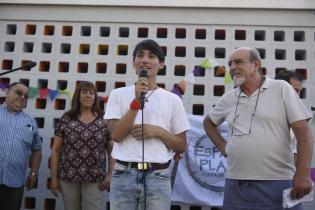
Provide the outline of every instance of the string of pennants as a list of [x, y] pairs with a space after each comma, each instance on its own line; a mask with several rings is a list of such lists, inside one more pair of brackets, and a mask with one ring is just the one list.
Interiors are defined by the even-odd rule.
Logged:
[[[171, 91], [172, 92], [180, 97], [185, 93], [186, 86], [186, 82], [194, 84], [195, 82], [196, 84], [196, 76], [201, 76], [202, 74], [202, 68], [205, 69], [212, 69], [216, 68], [216, 75], [220, 75], [224, 74], [224, 84], [227, 85], [232, 83], [232, 79], [228, 71], [227, 72], [223, 66], [219, 66], [217, 62], [213, 59], [210, 57], [203, 59], [203, 62], [199, 65], [194, 67], [193, 71], [186, 75], [185, 78], [175, 85]], [[48, 96], [52, 101], [60, 94], [68, 95], [68, 96], [72, 97], [72, 92], [67, 89], [62, 90], [58, 89], [57, 90], [45, 88], [29, 87], [29, 98], [35, 98], [38, 94], [40, 99], [41, 98], [45, 98]], [[105, 102], [105, 104], [108, 100], [108, 96], [98, 96], [99, 101]], [[6, 83], [0, 83], [0, 89], [4, 90], [5, 89], [10, 85]]]
[[224, 66], [220, 66], [213, 58], [209, 57], [207, 58], [205, 58], [202, 63], [198, 66], [195, 66], [192, 72], [185, 76], [185, 78], [178, 83], [179, 84], [174, 86], [174, 88], [170, 91], [181, 97], [185, 92], [186, 84], [186, 82], [194, 84], [195, 82], [196, 84], [196, 76], [201, 76], [202, 74], [202, 68], [207, 69], [212, 69], [216, 68], [216, 75], [219, 75], [224, 74], [224, 84], [227, 85], [232, 84], [232, 80], [231, 76], [228, 71], [225, 70]]
[[[56, 90], [52, 89], [44, 88], [39, 89], [35, 87], [29, 87], [29, 92], [28, 94], [30, 99], [35, 98], [38, 94], [40, 99], [45, 98], [48, 96], [53, 101], [59, 95], [67, 95], [71, 97], [72, 97], [72, 92], [67, 89], [62, 90], [58, 89]], [[98, 96], [98, 99], [106, 103], [108, 100], [108, 96]], [[0, 89], [4, 90], [5, 89], [10, 85], [6, 83], [0, 83]]]

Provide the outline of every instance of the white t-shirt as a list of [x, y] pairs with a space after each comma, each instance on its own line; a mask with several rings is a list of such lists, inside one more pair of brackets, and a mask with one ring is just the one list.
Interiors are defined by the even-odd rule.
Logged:
[[[148, 100], [145, 104], [144, 113], [144, 124], [158, 125], [174, 135], [187, 131], [189, 128], [189, 124], [183, 104], [180, 98], [175, 94], [158, 87], [150, 96], [151, 91], [147, 92]], [[129, 110], [131, 101], [135, 98], [135, 85], [116, 89], [111, 92], [106, 108], [104, 119], [121, 119], [126, 113]], [[114, 145], [112, 153], [113, 158], [130, 162], [142, 162], [142, 141], [137, 140], [130, 135], [127, 135], [121, 143], [114, 142]], [[145, 139], [144, 148], [144, 161], [147, 162], [164, 163], [170, 160], [173, 156], [173, 151], [169, 150], [161, 140], [156, 138]], [[141, 124], [142, 120], [142, 113], [140, 109], [135, 119], [134, 124]]]
[[[291, 148], [290, 126], [289, 125], [300, 120], [309, 119], [313, 116], [306, 108], [301, 100], [290, 85], [285, 81], [269, 79], [267, 77], [261, 88], [259, 99], [257, 105], [256, 114], [253, 118], [252, 123], [250, 127], [252, 114], [255, 106], [258, 92], [258, 89], [249, 97], [241, 93], [238, 106], [237, 117], [234, 124], [234, 130], [235, 134], [246, 134], [239, 136], [231, 136], [226, 146], [227, 160], [228, 165], [226, 177], [232, 179], [267, 180], [279, 180], [292, 179], [295, 169], [293, 155]], [[214, 108], [209, 114], [210, 119], [217, 125], [221, 124], [225, 120], [227, 121], [231, 131], [232, 129], [233, 119], [240, 89], [236, 88], [228, 92], [222, 96]], [[251, 131], [248, 135], [248, 133], [251, 126]]]

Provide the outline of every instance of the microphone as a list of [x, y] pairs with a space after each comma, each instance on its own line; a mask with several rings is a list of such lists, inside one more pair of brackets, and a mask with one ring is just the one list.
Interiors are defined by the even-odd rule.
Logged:
[[10, 73], [14, 72], [21, 69], [29, 70], [35, 66], [37, 65], [37, 63], [32, 61], [30, 61], [28, 62], [22, 66], [8, 71], [6, 72], [0, 73], [0, 76]]
[[24, 69], [29, 70], [37, 65], [37, 63], [32, 61], [30, 61], [27, 63], [23, 66], [22, 65], [22, 69]]
[[[147, 80], [148, 78], [148, 74], [147, 70], [143, 69], [141, 69], [139, 73], [139, 79], [140, 79], [142, 78]], [[145, 101], [145, 97], [146, 93], [144, 92], [142, 92], [140, 96], [140, 102], [142, 107], [144, 107]]]

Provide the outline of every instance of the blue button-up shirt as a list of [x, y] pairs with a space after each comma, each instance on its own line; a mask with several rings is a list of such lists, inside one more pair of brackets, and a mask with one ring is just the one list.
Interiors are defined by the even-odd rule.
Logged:
[[10, 187], [22, 187], [25, 181], [27, 170], [28, 161], [32, 150], [41, 150], [42, 142], [38, 132], [36, 121], [24, 112], [9, 112], [7, 105], [5, 103], [0, 106], [0, 184], [4, 184]]

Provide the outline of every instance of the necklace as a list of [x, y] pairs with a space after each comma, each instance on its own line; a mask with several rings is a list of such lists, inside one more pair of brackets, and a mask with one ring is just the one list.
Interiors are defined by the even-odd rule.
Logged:
[[238, 107], [241, 93], [242, 92], [240, 88], [240, 93], [239, 93], [236, 106], [234, 115], [233, 119], [231, 135], [234, 136], [238, 136], [249, 135], [251, 132], [253, 119], [256, 114], [256, 111], [259, 99], [261, 87], [264, 81], [264, 78], [261, 78], [261, 81], [259, 86], [258, 93], [256, 97], [256, 100], [254, 110], [251, 117], [250, 126], [249, 131], [247, 133], [237, 134], [234, 133], [234, 125], [237, 117], [238, 119], [239, 115], [240, 114], [237, 114]]
[[145, 97], [145, 101], [148, 102], [148, 98], [153, 94], [156, 89], [158, 89], [158, 87], [157, 85], [147, 97]]

